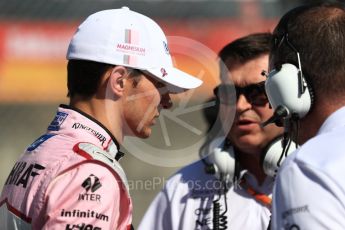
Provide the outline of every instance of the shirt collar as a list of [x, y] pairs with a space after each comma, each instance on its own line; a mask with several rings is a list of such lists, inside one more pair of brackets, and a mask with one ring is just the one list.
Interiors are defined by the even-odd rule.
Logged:
[[324, 122], [320, 128], [317, 134], [317, 135], [323, 133], [329, 132], [338, 127], [340, 127], [345, 126], [345, 106], [344, 106], [332, 113]]

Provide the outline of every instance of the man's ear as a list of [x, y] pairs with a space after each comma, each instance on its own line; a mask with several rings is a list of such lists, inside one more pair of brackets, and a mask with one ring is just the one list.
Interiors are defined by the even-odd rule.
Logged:
[[109, 85], [114, 94], [121, 97], [123, 95], [124, 89], [124, 84], [125, 78], [128, 74], [128, 72], [126, 68], [122, 66], [117, 66], [113, 68], [109, 78]]

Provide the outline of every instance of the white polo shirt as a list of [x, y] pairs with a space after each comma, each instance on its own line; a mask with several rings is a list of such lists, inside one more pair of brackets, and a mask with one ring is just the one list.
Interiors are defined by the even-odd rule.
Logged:
[[345, 229], [345, 106], [332, 114], [323, 124], [315, 137], [311, 139], [303, 145], [286, 160], [283, 165], [278, 174], [273, 196], [273, 210], [272, 229], [333, 229]]
[[[213, 229], [213, 202], [218, 196], [218, 191], [221, 187], [221, 183], [212, 175], [205, 173], [205, 166], [202, 161], [198, 161], [183, 168], [169, 179], [164, 187], [155, 198], [144, 216], [138, 228], [140, 230], [154, 229], [157, 230], [172, 230]], [[227, 229], [237, 229], [266, 230], [269, 224], [271, 214], [269, 208], [259, 202], [242, 187], [238, 186], [232, 186], [226, 194], [228, 210], [226, 213], [227, 219]], [[273, 184], [272, 178], [267, 177], [262, 185], [258, 186], [255, 178], [247, 172], [244, 176], [246, 180], [255, 190], [264, 194], [270, 195], [272, 190]], [[221, 214], [224, 210], [225, 206], [224, 199], [224, 195], [222, 195], [220, 200]]]

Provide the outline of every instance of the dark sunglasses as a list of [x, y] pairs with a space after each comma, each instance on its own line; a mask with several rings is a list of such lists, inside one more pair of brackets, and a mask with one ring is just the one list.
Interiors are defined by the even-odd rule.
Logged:
[[[219, 102], [223, 104], [231, 104], [234, 97], [238, 101], [238, 99], [241, 94], [245, 96], [245, 97], [249, 103], [255, 106], [263, 106], [267, 104], [268, 100], [267, 96], [265, 92], [265, 81], [263, 81], [256, 84], [252, 84], [244, 87], [240, 87], [227, 84], [222, 84], [215, 88], [214, 90], [214, 94]], [[236, 93], [236, 98], [234, 94], [234, 93]]]

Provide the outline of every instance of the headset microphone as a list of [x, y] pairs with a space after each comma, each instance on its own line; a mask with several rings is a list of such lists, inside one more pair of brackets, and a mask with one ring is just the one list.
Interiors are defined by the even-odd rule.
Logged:
[[283, 119], [289, 116], [289, 111], [285, 106], [281, 105], [279, 105], [274, 112], [274, 114], [266, 121], [262, 123], [261, 122], [261, 127], [264, 127], [271, 123], [275, 123], [278, 127], [282, 127], [283, 125]]

